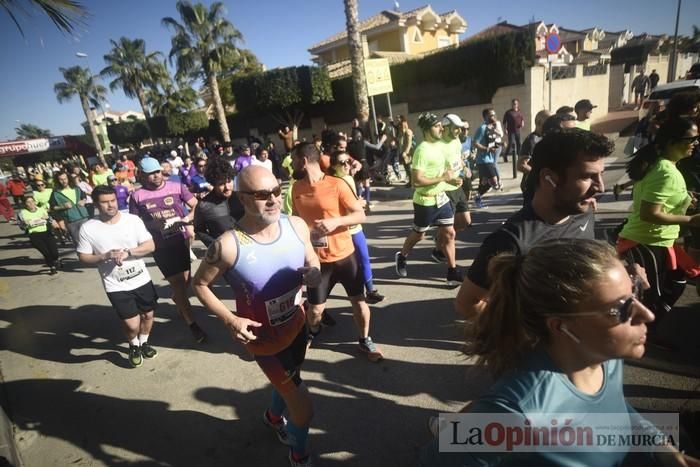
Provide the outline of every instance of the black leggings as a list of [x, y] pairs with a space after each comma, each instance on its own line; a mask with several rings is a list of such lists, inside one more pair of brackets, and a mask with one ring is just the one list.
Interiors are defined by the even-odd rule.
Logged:
[[55, 266], [59, 256], [56, 240], [49, 230], [42, 232], [29, 233], [30, 244], [41, 253], [47, 266]]

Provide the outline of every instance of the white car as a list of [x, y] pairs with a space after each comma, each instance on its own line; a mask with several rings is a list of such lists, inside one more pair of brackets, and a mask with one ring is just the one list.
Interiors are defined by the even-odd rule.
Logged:
[[661, 101], [666, 105], [667, 105], [671, 97], [677, 93], [691, 91], [700, 91], [700, 79], [693, 80], [683, 80], [661, 85], [658, 85], [644, 101], [639, 111], [638, 115], [640, 120], [646, 116], [651, 108], [654, 107], [654, 103]]

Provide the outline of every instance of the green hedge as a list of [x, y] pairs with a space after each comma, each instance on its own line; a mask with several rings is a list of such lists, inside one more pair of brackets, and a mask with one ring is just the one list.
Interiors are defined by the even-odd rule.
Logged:
[[255, 114], [261, 111], [278, 111], [295, 107], [302, 107], [326, 101], [332, 100], [333, 96], [330, 85], [330, 80], [325, 69], [317, 67], [299, 66], [276, 69], [261, 73], [255, 73], [239, 77], [233, 80], [232, 87], [238, 109], [241, 114]]
[[111, 143], [121, 146], [126, 146], [128, 145], [138, 147], [143, 141], [149, 137], [149, 128], [144, 120], [132, 120], [109, 124], [107, 127], [108, 136]]
[[162, 138], [165, 137], [181, 137], [201, 132], [203, 130], [208, 128], [210, 123], [205, 111], [193, 111], [189, 112], [173, 114], [166, 116], [157, 116], [148, 120], [154, 137]]

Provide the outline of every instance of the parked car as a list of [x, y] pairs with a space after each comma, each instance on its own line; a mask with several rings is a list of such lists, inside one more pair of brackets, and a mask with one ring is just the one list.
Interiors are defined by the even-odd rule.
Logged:
[[693, 64], [690, 69], [686, 74], [685, 79], [687, 80], [691, 80], [700, 79], [700, 61], [699, 63]]
[[640, 120], [648, 115], [649, 109], [653, 107], [655, 102], [662, 101], [666, 105], [673, 95], [681, 92], [694, 91], [700, 91], [700, 79], [695, 79], [693, 80], [683, 80], [657, 86], [644, 102], [639, 110], [638, 115]]

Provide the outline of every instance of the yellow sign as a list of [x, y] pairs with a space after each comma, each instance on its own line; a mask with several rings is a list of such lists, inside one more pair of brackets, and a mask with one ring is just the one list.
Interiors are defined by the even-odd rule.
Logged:
[[365, 59], [364, 62], [368, 96], [372, 96], [376, 95], [389, 93], [393, 92], [393, 89], [388, 59]]

